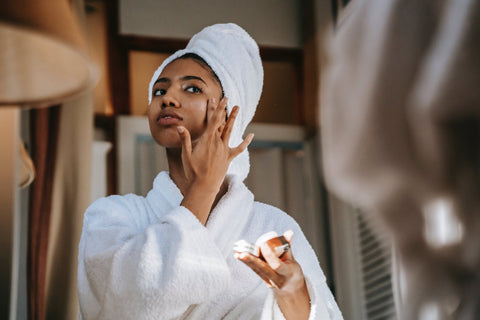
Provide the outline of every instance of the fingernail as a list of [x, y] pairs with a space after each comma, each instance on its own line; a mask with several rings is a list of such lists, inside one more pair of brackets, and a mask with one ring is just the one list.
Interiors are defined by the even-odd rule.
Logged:
[[177, 127], [177, 131], [180, 133], [184, 133], [185, 129], [184, 127]]

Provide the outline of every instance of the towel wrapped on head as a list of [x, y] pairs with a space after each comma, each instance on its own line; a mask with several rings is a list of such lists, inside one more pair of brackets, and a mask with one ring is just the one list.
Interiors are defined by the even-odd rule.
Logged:
[[[242, 142], [243, 133], [253, 117], [260, 98], [263, 86], [263, 69], [258, 46], [251, 36], [237, 24], [229, 23], [227, 24], [218, 24], [207, 27], [192, 37], [185, 49], [179, 50], [166, 59], [153, 75], [149, 87], [149, 103], [151, 103], [153, 86], [164, 68], [170, 63], [188, 53], [193, 53], [201, 57], [209, 66], [218, 77], [221, 83], [225, 97], [228, 97], [227, 111], [229, 115], [236, 104], [240, 109], [232, 131], [229, 143], [230, 147], [235, 147]], [[250, 167], [248, 151], [246, 149], [232, 161], [226, 174], [236, 175], [243, 180], [247, 177]]]

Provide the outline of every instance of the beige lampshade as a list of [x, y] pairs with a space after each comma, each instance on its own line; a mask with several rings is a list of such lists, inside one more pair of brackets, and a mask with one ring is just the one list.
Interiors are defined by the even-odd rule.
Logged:
[[30, 107], [46, 107], [67, 100], [93, 87], [97, 77], [96, 69], [88, 58], [87, 46], [76, 16], [73, 11], [71, 1], [67, 0], [5, 0], [0, 6], [0, 105], [16, 105]]

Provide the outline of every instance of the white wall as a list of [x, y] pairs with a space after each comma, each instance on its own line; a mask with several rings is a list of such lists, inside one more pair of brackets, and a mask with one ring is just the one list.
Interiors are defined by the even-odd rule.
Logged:
[[120, 0], [120, 33], [126, 35], [134, 35], [164, 38], [174, 38], [187, 39], [206, 26], [216, 23], [234, 22], [242, 26], [260, 45], [301, 48], [301, 16], [299, 0], [172, 0]]

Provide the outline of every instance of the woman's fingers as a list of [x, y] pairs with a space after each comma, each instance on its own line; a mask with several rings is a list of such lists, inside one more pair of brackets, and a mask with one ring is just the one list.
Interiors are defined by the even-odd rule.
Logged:
[[215, 115], [215, 112], [217, 108], [217, 103], [215, 98], [209, 98], [207, 102], [207, 116], [206, 114], [207, 122], [207, 126], [212, 123]]
[[[255, 270], [259, 270], [263, 267], [253, 260], [257, 258], [247, 253], [237, 253], [236, 252], [235, 257], [244, 263], [248, 266], [255, 272], [269, 285], [270, 285], [270, 280], [269, 278], [265, 272], [258, 272]], [[262, 261], [260, 261], [260, 263], [265, 263]]]
[[[259, 258], [250, 254], [244, 253], [236, 253], [235, 257], [243, 262], [259, 275], [264, 282], [273, 289], [276, 295], [296, 295], [302, 290], [308, 294], [306, 287], [305, 279], [301, 267], [293, 258], [293, 255], [289, 249], [282, 258], [279, 258], [268, 245], [264, 243], [260, 248], [261, 254], [265, 260]], [[294, 233], [290, 230], [284, 233], [283, 236], [290, 244]]]
[[224, 129], [221, 137], [223, 141], [227, 144], [228, 144], [233, 127], [234, 123], [239, 111], [239, 107], [238, 106], [234, 106], [228, 118]]
[[262, 254], [269, 266], [276, 272], [282, 274], [284, 264], [281, 259], [277, 257], [277, 256], [269, 246], [265, 243], [264, 242], [260, 248]]
[[224, 124], [224, 110], [228, 99], [226, 98], [222, 98], [220, 102], [216, 105], [216, 100], [212, 97], [209, 101], [207, 111], [208, 112], [207, 117], [207, 128], [209, 128], [210, 132], [214, 132], [218, 130], [220, 126]]
[[[263, 243], [260, 248], [262, 254], [269, 266], [277, 273], [284, 276], [288, 276], [291, 272], [289, 268], [293, 262], [295, 262], [292, 252], [291, 247], [285, 252], [281, 258], [277, 256], [277, 254], [273, 251], [271, 247], [265, 243]], [[289, 230], [284, 233], [285, 240], [290, 244], [293, 236], [293, 231]]]
[[285, 231], [283, 235], [287, 241], [287, 242], [291, 243], [292, 237], [293, 239], [293, 234], [294, 234], [292, 230], [288, 230], [286, 231]]
[[[242, 253], [243, 254], [238, 253], [234, 256], [243, 262], [251, 268], [256, 273], [271, 287], [282, 291], [292, 291], [304, 284], [304, 277], [300, 266], [294, 259], [291, 249], [289, 249], [280, 259], [277, 255], [265, 242], [260, 248], [261, 254], [265, 260], [263, 260], [250, 254]], [[293, 237], [293, 232], [289, 230], [284, 233], [285, 240], [290, 243]]]
[[243, 141], [241, 144], [234, 148], [230, 149], [230, 159], [232, 159], [245, 150], [252, 141], [254, 137], [254, 135], [255, 134], [251, 133], [247, 135], [247, 136]]
[[[223, 113], [222, 111], [221, 115], [222, 123], [218, 128], [218, 132], [221, 139], [223, 139], [223, 133], [225, 129], [225, 127], [227, 123], [227, 110], [225, 106]], [[226, 120], [223, 120], [224, 119]]]
[[237, 258], [248, 266], [264, 280], [267, 284], [267, 285], [279, 288], [283, 286], [284, 281], [283, 277], [275, 272], [269, 265], [269, 264], [254, 256], [250, 254], [246, 253], [240, 253], [236, 255]]
[[176, 128], [178, 132], [182, 143], [182, 154], [183, 154], [189, 158], [192, 152], [192, 148], [191, 139], [189, 132], [185, 127], [180, 126]]
[[215, 122], [218, 124], [224, 124], [225, 120], [225, 112], [228, 100], [228, 99], [229, 98], [226, 97], [222, 98], [216, 110], [215, 118]]

